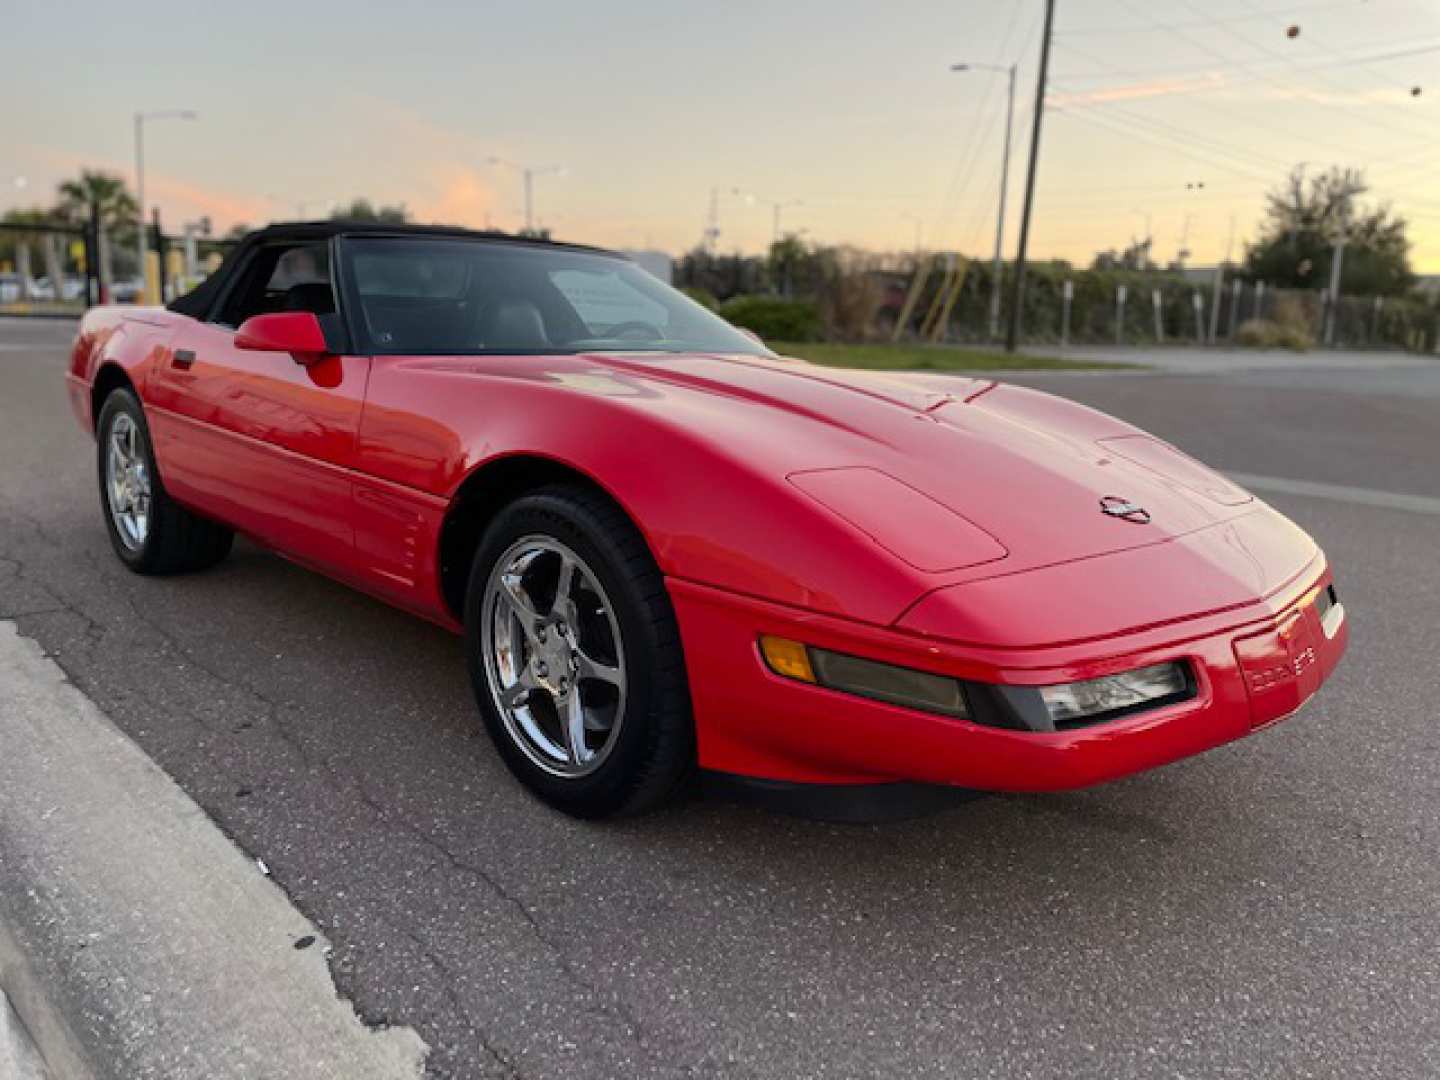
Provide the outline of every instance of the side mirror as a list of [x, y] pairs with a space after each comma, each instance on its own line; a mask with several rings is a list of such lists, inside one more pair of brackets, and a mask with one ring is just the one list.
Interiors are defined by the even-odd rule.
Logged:
[[238, 329], [235, 339], [235, 347], [242, 350], [290, 353], [301, 364], [311, 364], [329, 352], [318, 317], [310, 312], [284, 312], [256, 315], [246, 320]]

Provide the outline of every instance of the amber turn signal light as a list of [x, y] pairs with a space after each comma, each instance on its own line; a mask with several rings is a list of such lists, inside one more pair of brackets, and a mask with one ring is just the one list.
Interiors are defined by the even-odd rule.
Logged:
[[806, 646], [796, 641], [763, 634], [760, 638], [760, 647], [765, 660], [772, 671], [782, 676], [806, 682], [813, 683], [817, 682]]

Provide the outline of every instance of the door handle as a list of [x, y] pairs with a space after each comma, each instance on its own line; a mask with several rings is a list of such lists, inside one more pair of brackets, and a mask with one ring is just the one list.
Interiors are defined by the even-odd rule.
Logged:
[[172, 359], [172, 365], [177, 368], [186, 369], [190, 368], [193, 364], [196, 358], [194, 351], [187, 349], [178, 349], [173, 352]]

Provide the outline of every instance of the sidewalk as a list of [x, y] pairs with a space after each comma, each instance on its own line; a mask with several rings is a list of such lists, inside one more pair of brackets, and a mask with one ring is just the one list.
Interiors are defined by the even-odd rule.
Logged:
[[326, 963], [326, 941], [282, 893], [148, 757], [67, 681], [61, 669], [8, 622], [0, 621], [0, 888], [0, 982], [22, 1023], [0, 1011], [0, 1077], [11, 1053], [20, 1077], [37, 1076], [34, 1047], [16, 1033], [26, 1029], [56, 1080], [123, 1078], [406, 1080], [420, 1076], [426, 1047], [410, 1029], [369, 1030], [336, 993]]

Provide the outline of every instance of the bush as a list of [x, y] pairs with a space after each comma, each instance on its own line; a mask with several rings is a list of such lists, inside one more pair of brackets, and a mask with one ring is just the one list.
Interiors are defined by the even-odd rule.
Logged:
[[738, 296], [722, 304], [718, 313], [734, 325], [754, 332], [767, 341], [807, 342], [816, 341], [820, 337], [821, 323], [818, 307], [813, 302], [765, 296]]
[[1293, 323], [1282, 323], [1264, 319], [1251, 319], [1241, 324], [1236, 330], [1236, 342], [1241, 345], [1268, 348], [1285, 348], [1297, 351], [1307, 351], [1313, 344], [1313, 338], [1303, 326]]
[[719, 310], [719, 302], [714, 294], [705, 288], [688, 286], [680, 289], [681, 292], [692, 300], [711, 311], [715, 312]]

